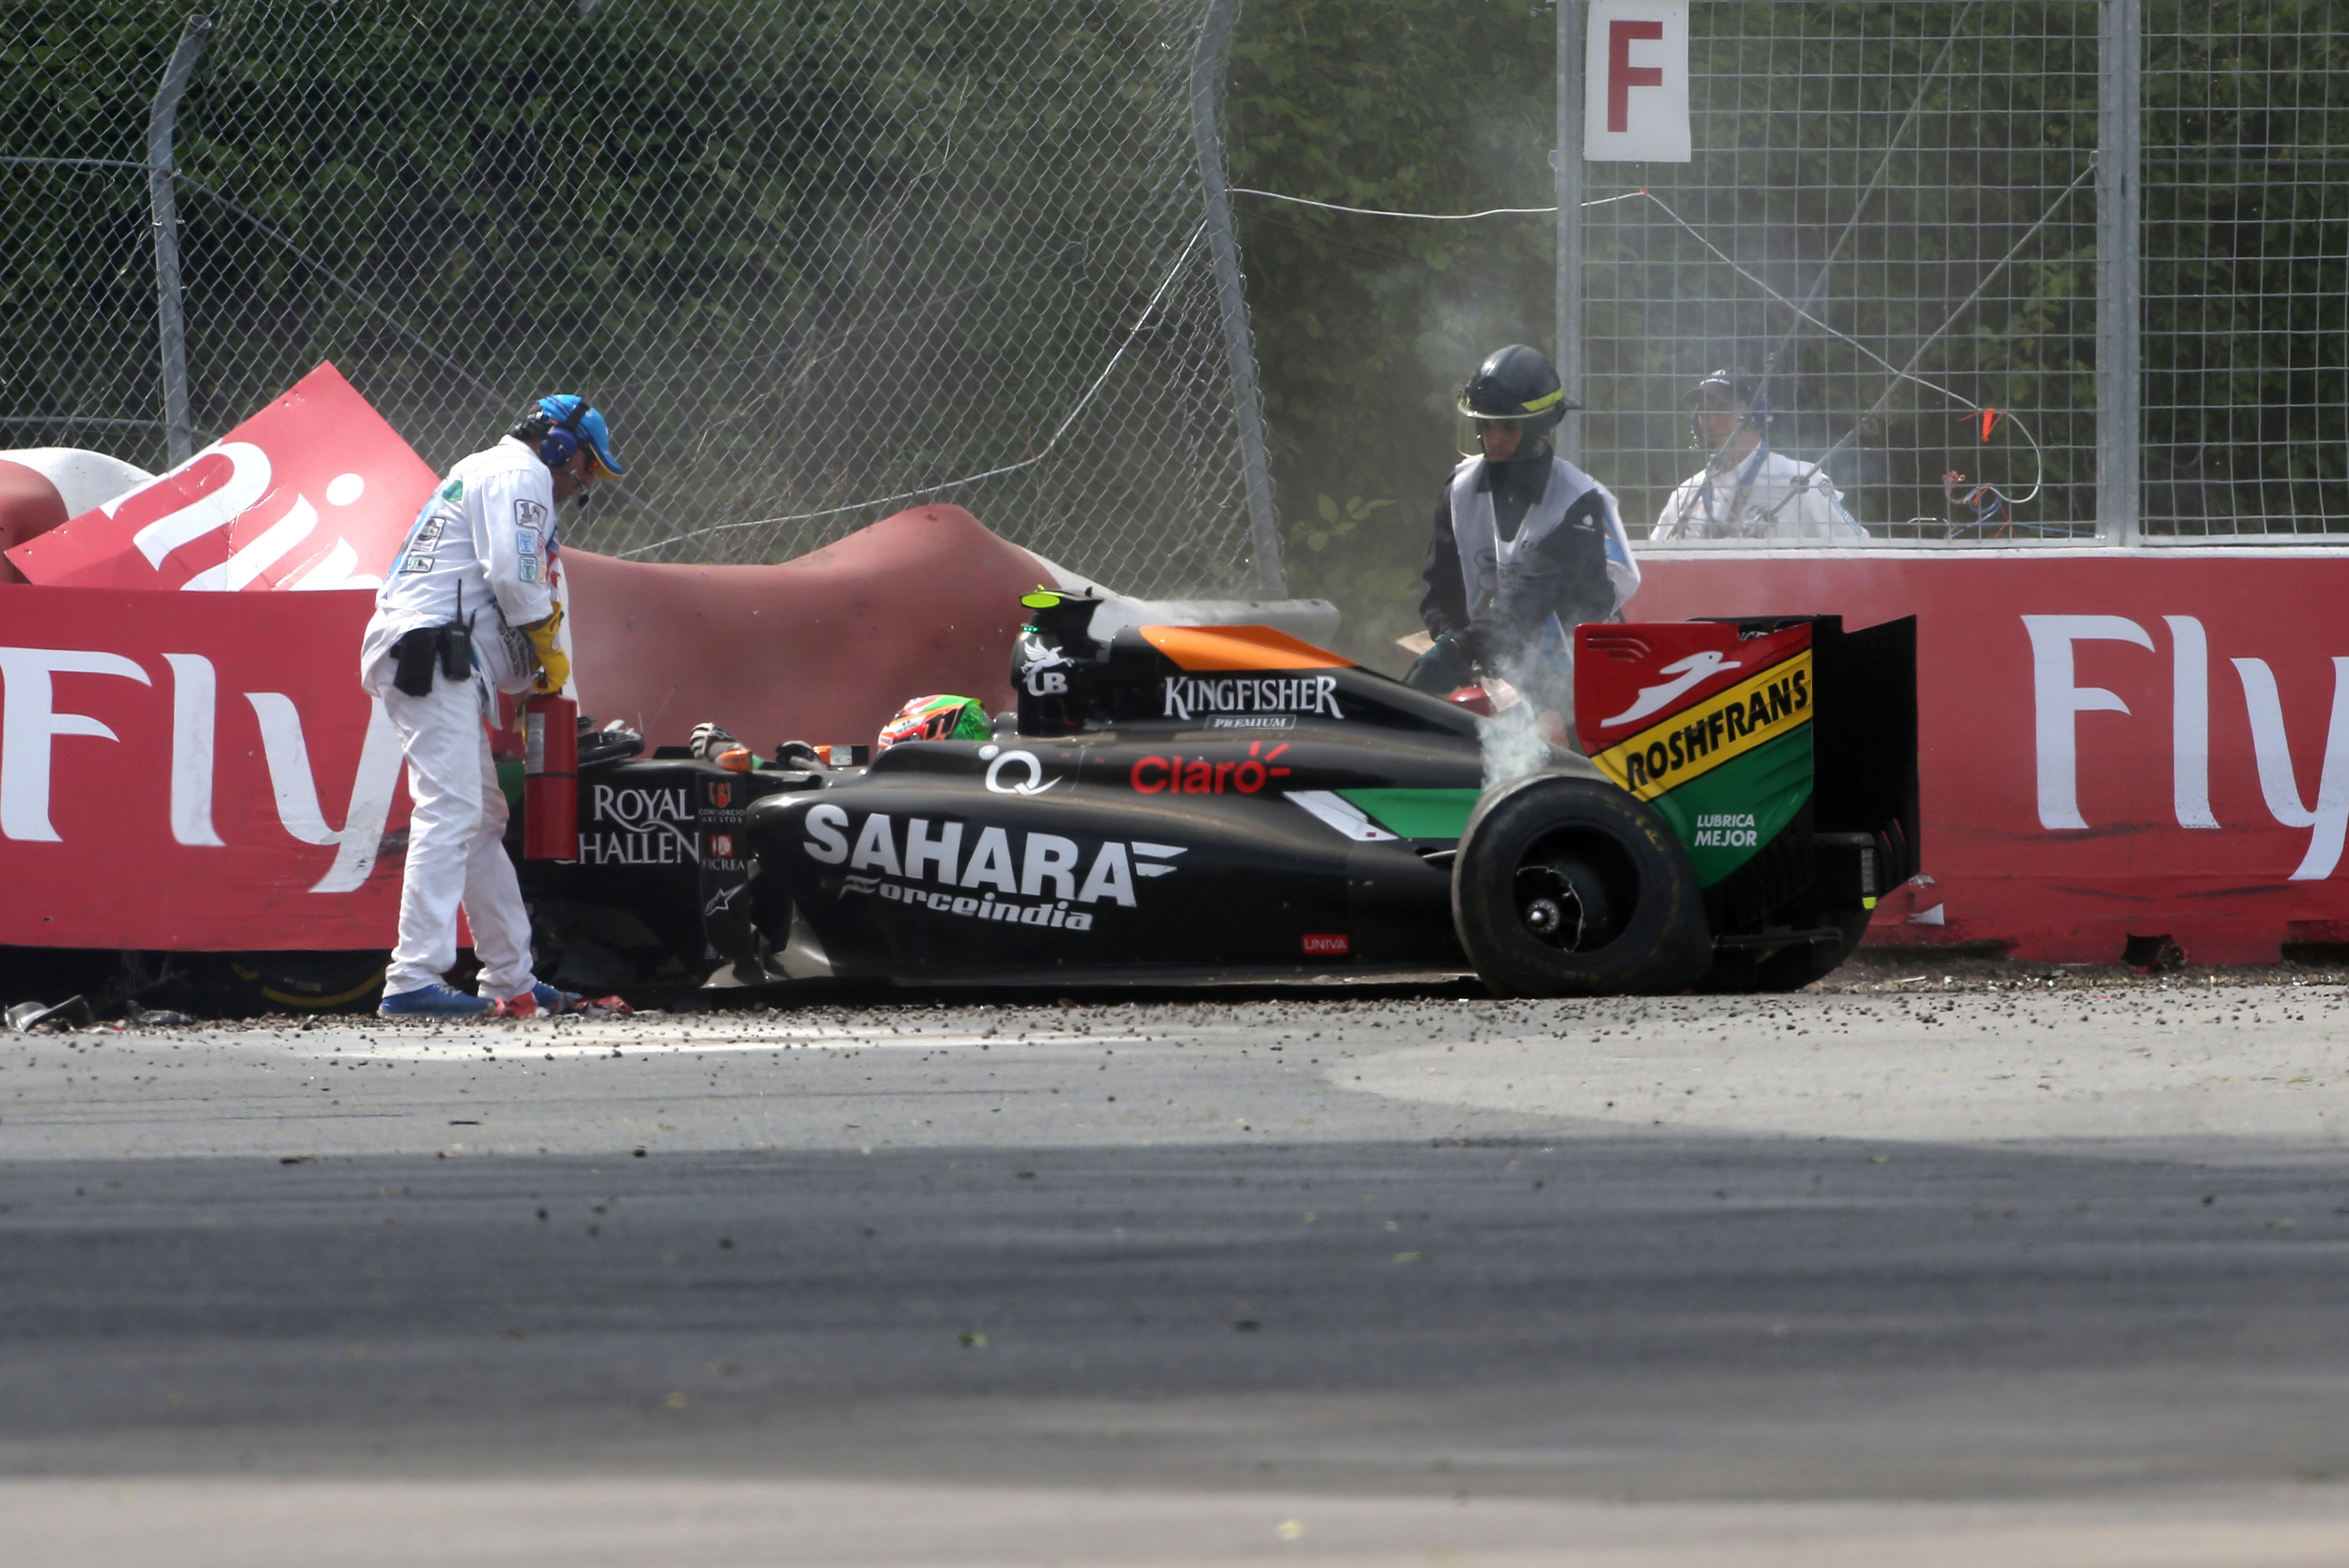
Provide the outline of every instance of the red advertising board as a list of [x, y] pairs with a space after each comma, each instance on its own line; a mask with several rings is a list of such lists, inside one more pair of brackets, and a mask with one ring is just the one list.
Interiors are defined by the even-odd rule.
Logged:
[[2349, 552], [2291, 550], [1914, 552], [1756, 549], [1642, 556], [1643, 587], [1627, 613], [1641, 621], [1730, 615], [1840, 614], [1852, 628], [1917, 615], [1923, 877], [1881, 907], [1869, 940], [1909, 944], [2000, 942], [2020, 959], [2112, 962], [2129, 934], [2172, 934], [2198, 962], [2272, 962], [2287, 941], [2349, 941], [2349, 867], [2343, 867], [2349, 788]]
[[240, 604], [231, 615], [215, 597], [0, 585], [0, 944], [192, 950], [297, 947], [322, 950], [389, 947], [395, 929], [408, 805], [396, 735], [357, 683], [356, 651], [372, 599], [358, 593], [265, 595]]
[[429, 468], [331, 365], [326, 363], [213, 444], [163, 475], [7, 551], [6, 559], [31, 583], [53, 587], [242, 591], [374, 588], [436, 480]]

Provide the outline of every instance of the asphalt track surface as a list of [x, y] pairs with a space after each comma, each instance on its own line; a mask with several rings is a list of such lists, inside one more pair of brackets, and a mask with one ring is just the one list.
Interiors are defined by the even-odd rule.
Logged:
[[0, 1038], [0, 1505], [9, 1563], [1381, 1564], [2341, 1563], [2349, 1552], [2349, 1000], [2338, 984], [1939, 987], [1847, 994], [1509, 1005], [1446, 996], [747, 1011], [455, 1029], [364, 1020]]

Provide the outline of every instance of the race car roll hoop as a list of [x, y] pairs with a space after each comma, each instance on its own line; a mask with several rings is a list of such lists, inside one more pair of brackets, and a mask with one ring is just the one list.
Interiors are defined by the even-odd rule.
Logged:
[[[710, 958], [732, 963], [734, 980], [841, 978], [905, 984], [1049, 984], [1475, 970], [1498, 996], [1791, 989], [1827, 973], [1857, 944], [1877, 898], [1917, 870], [1913, 620], [1847, 633], [1833, 617], [1593, 626], [1577, 628], [1576, 709], [1588, 758], [1551, 745], [1533, 771], [1485, 786], [1500, 720], [1484, 718], [1266, 627], [1143, 627], [1096, 639], [1090, 597], [1040, 590], [1014, 652], [1017, 727], [999, 720], [992, 738], [902, 742], [862, 769], [767, 773], [725, 833], [745, 844], [737, 897], [698, 868]], [[582, 762], [582, 794], [594, 788], [598, 764]]]

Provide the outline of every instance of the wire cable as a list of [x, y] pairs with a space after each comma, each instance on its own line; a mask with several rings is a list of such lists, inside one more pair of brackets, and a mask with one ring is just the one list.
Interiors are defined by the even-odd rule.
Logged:
[[0, 157], [0, 165], [39, 165], [67, 167], [85, 167], [132, 170], [143, 172], [151, 171], [151, 166], [146, 162], [120, 160], [97, 158], [12, 155]]
[[[250, 223], [264, 235], [284, 246], [306, 265], [353, 296], [361, 306], [441, 364], [493, 398], [497, 392], [372, 300], [365, 293], [303, 249], [299, 244], [227, 195], [181, 171], [172, 170], [172, 180], [216, 201]], [[0, 165], [34, 165], [114, 169], [151, 171], [149, 163], [121, 160], [11, 155], [0, 157]]]
[[[1316, 244], [1350, 250], [1416, 266], [1447, 278], [1462, 280], [1500, 293], [1548, 303], [1554, 296], [1547, 285], [1537, 291], [1521, 286], [1516, 280], [1455, 265], [1439, 267], [1423, 257], [1399, 251], [1340, 237], [1328, 230], [1285, 222], [1263, 213], [1248, 213], [1247, 221], [1307, 237]], [[1268, 295], [1274, 286], [1268, 278], [1261, 280]], [[1260, 280], [1252, 274], [1252, 287]]]
[[616, 558], [626, 559], [688, 540], [744, 529], [809, 521], [912, 500], [1019, 472], [1043, 462], [1093, 400], [1148, 325], [1162, 301], [1180, 275], [1206, 230], [1204, 218], [1185, 244], [1166, 275], [1102, 370], [1040, 448], [1022, 461], [890, 496], [872, 498], [817, 511], [718, 524], [664, 538], [618, 553]]
[[[1627, 201], [1648, 200], [1708, 252], [1774, 301], [1786, 307], [1794, 319], [1771, 360], [1779, 358], [1797, 323], [1807, 324], [1852, 347], [1899, 380], [1907, 380], [1977, 413], [1983, 407], [1954, 390], [1913, 375], [1914, 360], [1908, 369], [1899, 369], [1863, 341], [1833, 327], [1810, 308], [1889, 168], [1893, 156], [1920, 113], [1975, 2], [1967, 0], [1949, 36], [1870, 177], [1803, 301], [1793, 300], [1726, 254], [1647, 187], [1581, 202], [1585, 210]], [[1228, 192], [1348, 214], [1424, 222], [1461, 222], [1502, 215], [1553, 215], [1558, 207], [1506, 207], [1463, 213], [1430, 213], [1350, 206], [1258, 189], [1233, 186]], [[2025, 494], [2002, 498], [2010, 507], [2033, 499], [2044, 485], [2044, 456], [2026, 421], [2010, 410], [2002, 411], [2032, 449], [2034, 476]], [[1770, 372], [1766, 365], [1763, 372], [1765, 386]]]
[[[1795, 318], [1851, 347], [1889, 373], [1894, 386], [1904, 380], [1949, 400], [1961, 407], [1979, 414], [1985, 407], [1951, 389], [1913, 374], [1918, 360], [1913, 358], [1908, 368], [1899, 368], [1862, 340], [1840, 330], [1784, 294], [1724, 252], [1651, 192], [1644, 190], [1637, 193], [1647, 196], [1670, 220], [1707, 252], [1766, 296], [1787, 308]], [[2027, 421], [2011, 410], [2003, 410], [2001, 415], [2014, 426], [2033, 452], [2033, 477], [2025, 493], [2010, 499], [2010, 505], [2026, 503], [2037, 495], [2044, 483], [2044, 454]], [[2085, 173], [2057, 195], [2048, 211], [2024, 237], [2025, 241], [2048, 221], [2054, 210], [2079, 183]], [[1937, 340], [1982, 291], [1978, 288], [1927, 342]], [[1983, 286], [2014, 256], [2012, 253], [1983, 278]]]
[[[2049, 223], [2056, 211], [2096, 170], [2095, 157], [2054, 198], [2044, 213], [1993, 266], [1987, 270], [1968, 296], [1954, 308], [1941, 325], [1920, 345], [1906, 366], [1896, 371], [1877, 400], [1816, 462], [1814, 467], [1824, 472], [1826, 462], [1844, 448], [1888, 406], [1904, 380], [1929, 386], [1912, 373], [1927, 354], [1956, 324], [1959, 319], [1979, 300], [1992, 282]], [[1794, 492], [1764, 514], [1765, 523], [1793, 499]]]
[[[1889, 170], [1894, 155], [1917, 119], [1955, 45], [1976, 0], [1965, 0], [1932, 66], [1926, 71], [1906, 116], [1886, 142], [1879, 162], [1853, 205], [1847, 219], [1820, 266], [1801, 307], [1806, 310], [1816, 305], [1829, 278], [1834, 265], [1858, 225], [1861, 216]], [[1787, 330], [1762, 364], [1757, 396], [1765, 395], [1776, 364], [1791, 343], [1798, 323], [1790, 321]]]
[[[1430, 213], [1356, 207], [1251, 188], [1233, 186], [1226, 188], [1229, 194], [1251, 196], [1349, 214], [1427, 222], [1463, 222], [1501, 215], [1555, 215], [1559, 210], [1556, 204], [1544, 207], [1505, 207], [1464, 213]], [[1580, 205], [1586, 209], [1632, 198], [1637, 192], [1583, 202]]]
[[494, 400], [503, 395], [438, 348], [373, 300], [367, 295], [303, 249], [299, 244], [221, 192], [188, 175], [175, 172], [174, 179], [220, 203], [252, 224], [266, 237], [287, 248], [295, 257], [349, 295], [360, 306], [430, 358]]

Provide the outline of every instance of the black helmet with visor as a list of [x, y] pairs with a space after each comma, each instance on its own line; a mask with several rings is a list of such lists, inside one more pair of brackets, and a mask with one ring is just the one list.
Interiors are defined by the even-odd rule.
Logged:
[[[1539, 438], [1557, 426], [1565, 412], [1583, 406], [1566, 397], [1559, 375], [1550, 359], [1537, 349], [1520, 344], [1503, 348], [1488, 357], [1463, 388], [1456, 407], [1464, 421], [1478, 423], [1503, 421], [1519, 422], [1525, 429], [1518, 451], [1529, 452]], [[1473, 443], [1465, 438], [1461, 443], [1463, 452], [1474, 455]]]

